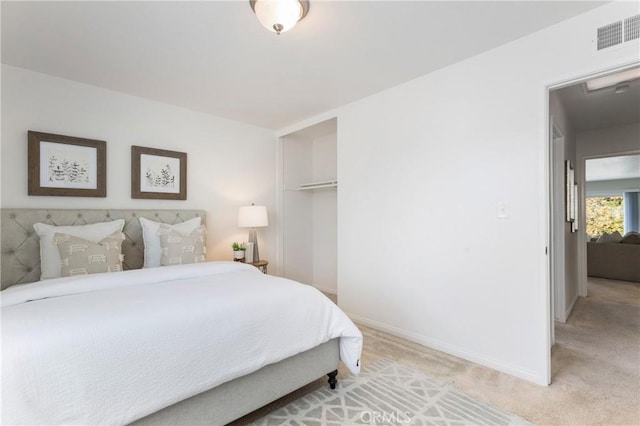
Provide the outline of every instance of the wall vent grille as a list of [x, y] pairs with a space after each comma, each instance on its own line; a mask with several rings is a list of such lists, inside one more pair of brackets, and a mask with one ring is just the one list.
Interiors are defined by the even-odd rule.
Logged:
[[627, 42], [640, 39], [640, 14], [638, 14], [627, 18], [598, 28], [597, 31], [597, 50], [599, 51], [605, 49]]
[[638, 39], [640, 38], [640, 14], [628, 18], [624, 20], [624, 40], [625, 42]]
[[598, 34], [597, 41], [597, 50], [601, 50], [607, 48], [620, 44], [623, 40], [622, 39], [623, 33], [622, 29], [623, 21], [620, 21], [598, 28], [597, 33]]

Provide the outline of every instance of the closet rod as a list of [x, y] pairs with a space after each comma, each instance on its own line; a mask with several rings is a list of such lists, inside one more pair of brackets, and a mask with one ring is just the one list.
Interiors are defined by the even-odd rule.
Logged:
[[316, 182], [310, 183], [302, 184], [298, 186], [298, 190], [310, 190], [322, 188], [337, 187], [338, 183], [336, 179], [331, 181]]

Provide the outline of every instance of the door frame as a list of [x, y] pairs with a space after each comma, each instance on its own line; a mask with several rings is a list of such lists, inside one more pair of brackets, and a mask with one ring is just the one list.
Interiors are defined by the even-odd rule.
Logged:
[[[553, 141], [551, 129], [550, 104], [550, 91], [562, 88], [583, 82], [587, 80], [619, 72], [640, 66], [640, 61], [636, 61], [608, 66], [599, 70], [579, 74], [544, 84], [544, 108], [545, 130], [544, 159], [543, 166], [545, 178], [544, 186], [546, 193], [545, 198], [545, 237], [546, 243], [545, 252], [546, 272], [545, 277], [546, 283], [545, 287], [546, 299], [545, 315], [547, 322], [546, 331], [547, 377], [547, 383], [551, 384], [552, 380], [551, 373], [551, 350], [554, 342], [555, 334], [552, 330], [555, 324], [552, 295], [554, 290], [551, 275], [552, 271], [550, 251], [553, 251], [551, 236], [551, 229], [553, 218], [553, 192], [551, 191], [552, 171], [551, 153], [553, 148]], [[580, 295], [586, 295], [587, 284], [586, 273], [586, 250], [583, 251], [585, 257], [581, 261], [580, 244], [586, 244], [586, 234], [583, 233], [584, 229], [579, 229], [578, 244], [578, 268], [584, 268], [584, 274], [582, 269], [578, 269], [578, 286]], [[578, 197], [580, 201], [578, 207], [578, 214], [584, 224], [584, 180], [578, 183], [582, 189]], [[583, 169], [585, 158], [575, 160], [582, 163]], [[556, 251], [560, 249], [555, 247]]]
[[[580, 167], [581, 172], [577, 174], [580, 191], [578, 195], [579, 217], [580, 222], [585, 229], [586, 227], [586, 164], [587, 160], [640, 154], [640, 149], [612, 153], [588, 155], [582, 155], [576, 159]], [[586, 245], [588, 238], [586, 232], [581, 232], [578, 236], [578, 250], [577, 254], [578, 264], [579, 295], [583, 297], [588, 297], [588, 291], [587, 260]]]
[[[550, 202], [551, 206], [550, 247], [550, 262], [551, 296], [552, 300], [551, 307], [553, 321], [566, 322], [565, 281], [565, 206], [564, 187], [565, 175], [564, 171], [565, 163], [565, 137], [562, 131], [558, 126], [552, 115], [550, 121], [550, 138], [551, 142], [550, 153], [550, 189], [551, 193]], [[552, 322], [551, 331], [551, 345], [555, 345], [555, 328]]]

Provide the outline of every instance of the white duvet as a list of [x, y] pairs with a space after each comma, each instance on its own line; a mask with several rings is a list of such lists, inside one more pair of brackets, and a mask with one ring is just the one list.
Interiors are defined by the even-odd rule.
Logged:
[[12, 287], [0, 293], [2, 309], [2, 424], [125, 424], [208, 389], [314, 347], [333, 338], [340, 337], [340, 358], [353, 374], [358, 372], [362, 340], [361, 333], [342, 311], [314, 288], [284, 279], [262, 274], [252, 266], [230, 262], [212, 262], [202, 264], [166, 267], [80, 277], [63, 278]]

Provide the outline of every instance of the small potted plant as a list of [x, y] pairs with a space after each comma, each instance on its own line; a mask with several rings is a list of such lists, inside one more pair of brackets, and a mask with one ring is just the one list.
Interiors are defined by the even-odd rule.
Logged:
[[240, 244], [236, 242], [234, 242], [232, 246], [234, 254], [234, 261], [238, 261], [243, 262], [245, 258], [245, 248], [244, 244]]

